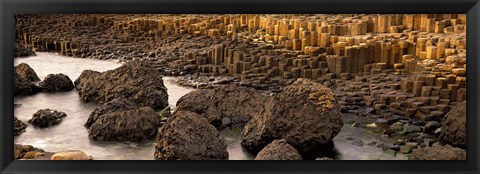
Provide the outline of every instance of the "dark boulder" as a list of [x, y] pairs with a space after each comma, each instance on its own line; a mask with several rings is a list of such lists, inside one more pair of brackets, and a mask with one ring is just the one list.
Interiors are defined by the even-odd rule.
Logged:
[[432, 147], [428, 147], [416, 149], [412, 152], [409, 158], [409, 160], [466, 160], [466, 150], [454, 147], [447, 145], [443, 146], [436, 143]]
[[301, 156], [295, 148], [287, 143], [286, 140], [282, 139], [280, 140], [275, 140], [271, 143], [266, 146], [259, 152], [255, 158], [255, 160], [302, 160]]
[[67, 76], [61, 73], [59, 74], [49, 74], [44, 80], [39, 83], [40, 89], [41, 87], [43, 91], [48, 92], [63, 92], [72, 90], [74, 87], [72, 80]]
[[460, 103], [446, 114], [444, 119], [442, 123], [441, 132], [439, 139], [442, 144], [448, 144], [457, 147], [465, 149], [466, 147], [467, 140], [466, 139], [466, 101]]
[[16, 72], [14, 72], [14, 96], [23, 96], [32, 95], [37, 93], [41, 91], [41, 89], [32, 82], [27, 79], [22, 77]]
[[147, 141], [155, 138], [156, 135], [160, 126], [160, 117], [152, 108], [148, 107], [142, 107], [137, 109], [120, 111], [112, 112], [108, 112], [96, 118], [89, 128], [89, 137], [94, 140], [103, 141], [127, 141], [138, 142]]
[[229, 86], [220, 86], [213, 89], [202, 89], [191, 92], [180, 98], [177, 102], [177, 110], [188, 111], [194, 112], [206, 118], [213, 125], [218, 128], [231, 124], [245, 125], [254, 115], [260, 111], [268, 96], [265, 96], [253, 89], [245, 88], [231, 85]]
[[90, 70], [86, 70], [82, 71], [81, 75], [74, 81], [74, 85], [77, 90], [80, 90], [80, 83], [82, 79], [85, 80], [89, 79], [92, 75], [96, 75], [100, 73], [101, 72]]
[[21, 121], [16, 117], [14, 117], [14, 136], [17, 136], [24, 132], [25, 132], [25, 130], [27, 126], [26, 124]]
[[138, 60], [134, 61], [131, 61], [118, 68], [104, 72], [96, 73], [90, 70], [86, 70], [79, 78], [77, 88], [79, 90], [79, 94], [82, 100], [94, 102], [102, 104], [113, 100], [117, 98], [127, 99], [140, 105], [141, 106], [149, 106], [156, 110], [160, 110], [168, 106], [168, 99], [167, 88], [164, 86], [161, 73], [149, 64]]
[[324, 148], [331, 148], [333, 144], [332, 139], [340, 132], [343, 122], [340, 111], [340, 107], [332, 90], [318, 83], [305, 79], [298, 79], [292, 84], [284, 88], [282, 92], [266, 101], [262, 109], [244, 128], [243, 133], [242, 146], [253, 153], [259, 152], [264, 147], [276, 139], [284, 139], [291, 145], [297, 149], [304, 159], [314, 158], [318, 156]]
[[92, 124], [96, 122], [98, 118], [106, 114], [106, 113], [113, 112], [131, 110], [135, 109], [139, 107], [138, 105], [128, 100], [124, 99], [117, 99], [110, 101], [95, 109], [90, 115], [86, 123], [85, 122], [85, 127], [90, 128]]
[[37, 81], [41, 81], [40, 80], [36, 73], [29, 65], [25, 63], [18, 64], [20, 65], [15, 66], [15, 72], [17, 72], [19, 76], [24, 78], [28, 80], [33, 82]]
[[25, 57], [34, 56], [36, 55], [34, 51], [30, 48], [21, 43], [15, 43], [14, 48], [14, 55], [15, 59], [17, 57]]
[[62, 120], [63, 118], [67, 116], [66, 113], [54, 110], [46, 109], [42, 109], [44, 110], [40, 110], [33, 114], [33, 117], [27, 122], [35, 126], [42, 128], [48, 127], [50, 126], [59, 124]]
[[179, 111], [177, 110], [167, 121], [162, 127], [159, 132], [156, 141], [155, 154], [155, 159], [162, 160], [227, 160], [229, 156], [226, 142], [221, 138], [219, 133], [215, 127], [208, 123], [207, 119], [193, 112], [183, 111]]

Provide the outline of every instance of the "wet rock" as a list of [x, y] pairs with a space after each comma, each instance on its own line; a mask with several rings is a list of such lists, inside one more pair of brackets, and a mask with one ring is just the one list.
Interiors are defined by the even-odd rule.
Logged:
[[466, 152], [465, 150], [447, 145], [443, 146], [438, 144], [434, 144], [432, 147], [420, 148], [415, 150], [414, 149], [409, 158], [409, 160], [466, 160]]
[[25, 44], [18, 43], [16, 42], [14, 46], [14, 56], [15, 58], [20, 57], [25, 57], [34, 56], [36, 55], [34, 51], [30, 48], [24, 45]]
[[39, 92], [40, 90], [40, 88], [33, 83], [27, 79], [22, 77], [16, 72], [14, 72], [14, 96], [26, 96], [35, 94]]
[[177, 102], [177, 110], [188, 111], [194, 112], [206, 118], [213, 125], [218, 128], [223, 127], [222, 122], [229, 121], [225, 119], [230, 119], [231, 124], [245, 125], [252, 117], [262, 109], [267, 97], [263, 95], [254, 89], [239, 87], [232, 85], [224, 87], [217, 87], [213, 89], [202, 89], [191, 92], [180, 98]]
[[141, 61], [137, 60], [126, 63], [120, 67], [115, 69], [100, 73], [97, 73], [90, 71], [85, 72], [79, 77], [78, 82], [77, 89], [79, 89], [79, 94], [82, 100], [86, 101], [90, 101], [102, 104], [113, 100], [117, 98], [128, 99], [142, 106], [149, 106], [155, 110], [161, 110], [168, 106], [168, 97], [167, 90], [163, 83], [162, 76], [159, 71], [155, 69], [150, 65]]
[[72, 80], [67, 76], [61, 73], [59, 74], [49, 74], [44, 80], [39, 83], [39, 87], [42, 88], [43, 91], [48, 92], [64, 92], [72, 90], [74, 87]]
[[74, 85], [77, 90], [80, 90], [80, 83], [82, 79], [87, 80], [90, 76], [99, 74], [101, 72], [90, 70], [86, 70], [82, 71], [81, 75], [74, 81]]
[[229, 155], [227, 151], [227, 144], [220, 136], [216, 128], [207, 121], [207, 119], [193, 112], [183, 111], [176, 110], [172, 115], [162, 127], [159, 132], [156, 140], [155, 153], [155, 159], [162, 160], [227, 160]]
[[67, 116], [66, 113], [54, 110], [46, 109], [42, 109], [33, 114], [33, 117], [27, 122], [35, 126], [42, 128], [48, 127], [50, 126], [59, 124], [62, 120], [63, 118]]
[[244, 128], [243, 133], [242, 146], [254, 153], [259, 151], [275, 139], [284, 139], [291, 145], [297, 149], [304, 159], [309, 158], [313, 159], [318, 156], [320, 151], [325, 148], [331, 148], [332, 144], [332, 139], [340, 132], [343, 122], [340, 111], [340, 107], [332, 91], [328, 88], [318, 83], [312, 82], [306, 79], [298, 79], [291, 85], [285, 87], [283, 91], [277, 95], [268, 99], [265, 103], [262, 109]]
[[45, 157], [51, 155], [51, 153], [49, 152], [45, 152], [44, 150], [36, 148], [30, 145], [25, 145], [15, 144], [14, 147], [14, 159], [29, 160], [41, 159], [45, 159]]
[[417, 126], [408, 124], [404, 126], [403, 133], [405, 134], [414, 133], [421, 132], [422, 130], [420, 126]]
[[[94, 121], [89, 128], [89, 137], [94, 140], [103, 141], [125, 141], [140, 142], [150, 140], [154, 138], [157, 133], [160, 126], [160, 117], [152, 108], [148, 107], [142, 107], [137, 109], [109, 112], [99, 116], [95, 119], [92, 118]], [[97, 110], [99, 114], [102, 112]]]
[[366, 145], [370, 146], [374, 146], [378, 143], [375, 141], [371, 141], [373, 142], [370, 142]]
[[17, 117], [14, 117], [14, 136], [17, 136], [24, 132], [25, 132], [25, 130], [27, 126], [26, 124], [19, 120], [18, 119]]
[[135, 109], [139, 107], [138, 105], [129, 100], [123, 99], [115, 99], [111, 101], [110, 101], [95, 109], [90, 115], [85, 124], [85, 128], [90, 128], [93, 123], [95, 123], [98, 118], [106, 114], [107, 113], [121, 111], [130, 110]]
[[93, 160], [93, 158], [92, 156], [88, 156], [85, 152], [77, 150], [67, 150], [69, 151], [64, 151], [58, 152], [52, 155], [51, 160]]
[[443, 144], [449, 144], [453, 146], [453, 147], [466, 148], [466, 101], [465, 101], [461, 103], [460, 103], [454, 108], [446, 114], [444, 121], [442, 122], [441, 133], [439, 137], [439, 141]]
[[275, 140], [271, 143], [263, 148], [257, 155], [254, 160], [302, 160], [301, 156], [295, 148], [287, 143], [286, 140], [282, 139], [280, 140]]
[[19, 76], [33, 82], [37, 81], [41, 81], [40, 80], [36, 73], [29, 65], [25, 63], [18, 64], [20, 65], [15, 66], [15, 72], [18, 73]]
[[430, 121], [426, 123], [424, 127], [425, 132], [429, 133], [433, 133], [437, 128], [441, 127], [441, 123], [440, 123], [436, 121]]
[[363, 146], [364, 144], [365, 143], [361, 140], [356, 140], [352, 142], [353, 145], [358, 146]]

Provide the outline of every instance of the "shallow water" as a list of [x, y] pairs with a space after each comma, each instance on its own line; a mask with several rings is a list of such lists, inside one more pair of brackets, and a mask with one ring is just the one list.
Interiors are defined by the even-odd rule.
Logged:
[[[24, 122], [27, 122], [37, 110], [48, 108], [65, 112], [67, 116], [60, 124], [42, 129], [29, 125], [24, 133], [15, 137], [15, 143], [32, 145], [45, 150], [53, 152], [64, 150], [81, 150], [92, 156], [97, 160], [149, 160], [153, 159], [154, 149], [154, 142], [140, 143], [102, 142], [91, 141], [88, 137], [88, 131], [83, 125], [90, 114], [98, 105], [81, 101], [77, 90], [73, 90], [68, 92], [52, 93], [41, 93], [31, 96], [19, 97], [15, 97], [14, 102], [21, 105], [15, 108], [15, 115]], [[398, 155], [394, 156], [384, 153], [381, 149], [374, 146], [368, 146], [367, 143], [374, 141], [380, 143], [382, 139], [385, 141], [392, 141], [387, 138], [383, 137], [377, 132], [367, 129], [352, 127], [351, 122], [374, 122], [374, 119], [369, 119], [349, 114], [344, 115], [345, 124], [341, 131], [334, 139], [335, 147], [333, 151], [327, 155], [332, 158], [345, 160], [374, 159], [405, 159], [405, 155]], [[15, 65], [22, 63], [28, 63], [35, 71], [41, 80], [51, 73], [61, 73], [65, 74], [74, 80], [80, 75], [83, 70], [89, 69], [99, 71], [104, 71], [121, 66], [121, 64], [114, 61], [108, 61], [65, 57], [57, 54], [47, 53], [37, 53], [37, 56], [15, 59]], [[221, 136], [224, 137], [228, 145], [229, 159], [234, 160], [254, 159], [254, 156], [244, 151], [240, 144], [242, 128], [234, 127], [220, 131]], [[164, 77], [164, 83], [168, 90], [170, 107], [174, 110], [177, 100], [181, 97], [194, 89], [183, 87], [173, 83], [174, 77]], [[346, 139], [350, 137], [364, 141], [364, 146], [359, 146], [353, 145], [351, 141]]]

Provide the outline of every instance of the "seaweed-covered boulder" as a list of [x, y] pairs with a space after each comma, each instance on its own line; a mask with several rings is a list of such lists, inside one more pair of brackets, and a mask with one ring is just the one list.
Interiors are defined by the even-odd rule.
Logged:
[[85, 125], [86, 128], [90, 128], [92, 124], [96, 122], [98, 118], [110, 112], [115, 112], [120, 111], [131, 110], [135, 109], [139, 107], [138, 105], [129, 100], [123, 99], [116, 99], [111, 101], [110, 101], [95, 109], [89, 116]]
[[183, 111], [178, 111], [177, 109], [162, 127], [159, 132], [156, 140], [155, 153], [155, 159], [162, 160], [227, 160], [229, 156], [226, 142], [221, 138], [219, 133], [215, 127], [208, 123], [207, 119], [193, 112]]
[[287, 143], [286, 140], [282, 139], [280, 140], [275, 140], [271, 143], [266, 146], [259, 152], [255, 158], [255, 160], [302, 160], [301, 156], [295, 148]]
[[138, 60], [134, 61], [131, 61], [118, 68], [104, 72], [98, 73], [93, 72], [90, 70], [86, 70], [89, 72], [84, 72], [79, 78], [77, 88], [79, 90], [79, 94], [82, 100], [94, 102], [102, 104], [113, 100], [117, 98], [121, 98], [130, 100], [142, 106], [149, 106], [155, 110], [160, 110], [168, 106], [168, 99], [167, 88], [164, 86], [161, 73], [149, 64]]
[[93, 158], [92, 156], [88, 156], [85, 152], [77, 150], [66, 150], [68, 151], [63, 151], [55, 153], [51, 156], [51, 160], [93, 160]]
[[89, 137], [94, 140], [103, 141], [125, 141], [140, 142], [149, 140], [154, 139], [157, 133], [160, 126], [160, 116], [151, 108], [147, 106], [131, 110], [127, 110], [112, 112], [108, 112], [96, 118], [89, 128]]
[[59, 74], [49, 74], [44, 80], [39, 83], [40, 89], [41, 87], [43, 91], [48, 92], [63, 92], [72, 90], [74, 87], [72, 80], [67, 76], [61, 73]]
[[66, 113], [54, 110], [46, 109], [42, 109], [33, 114], [33, 117], [27, 122], [37, 127], [43, 128], [59, 124], [62, 120], [63, 118], [67, 116]]
[[454, 147], [447, 145], [443, 146], [436, 143], [431, 147], [428, 147], [416, 149], [412, 152], [409, 158], [409, 160], [466, 160], [466, 150]]
[[24, 132], [25, 132], [25, 130], [27, 126], [26, 124], [21, 121], [16, 117], [14, 117], [14, 136], [17, 136]]
[[446, 114], [444, 119], [442, 123], [441, 132], [439, 139], [442, 144], [448, 144], [457, 147], [465, 149], [466, 147], [466, 101], [464, 101], [455, 106], [455, 107]]
[[213, 89], [202, 89], [191, 92], [180, 98], [177, 103], [177, 110], [188, 111], [194, 112], [204, 117], [217, 128], [231, 124], [245, 125], [253, 116], [255, 114], [260, 111], [267, 97], [253, 89], [245, 88], [232, 85], [224, 87], [219, 86]]
[[17, 72], [19, 76], [24, 78], [28, 80], [33, 82], [37, 81], [41, 81], [40, 80], [36, 73], [29, 65], [25, 63], [22, 63], [15, 66], [15, 72]]
[[28, 47], [21, 43], [17, 43], [17, 41], [14, 46], [14, 55], [15, 59], [17, 57], [25, 57], [34, 56], [36, 55], [34, 51], [29, 47]]
[[298, 79], [292, 84], [284, 88], [283, 91], [274, 97], [269, 98], [265, 103], [261, 110], [244, 128], [243, 133], [242, 146], [254, 153], [258, 152], [275, 139], [285, 139], [291, 145], [297, 149], [304, 159], [313, 159], [319, 155], [324, 148], [331, 148], [333, 144], [332, 140], [340, 131], [343, 125], [343, 121], [340, 111], [340, 107], [332, 90], [318, 83], [305, 79]]
[[14, 72], [14, 96], [23, 96], [32, 95], [37, 93], [41, 91], [41, 89], [32, 82], [25, 78], [20, 76], [17, 72]]

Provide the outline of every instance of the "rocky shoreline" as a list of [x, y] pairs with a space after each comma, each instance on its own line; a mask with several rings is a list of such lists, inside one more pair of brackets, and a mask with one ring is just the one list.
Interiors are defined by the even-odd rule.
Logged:
[[[465, 118], [457, 115], [458, 108], [466, 103], [466, 62], [465, 15], [460, 14], [444, 15], [425, 14], [385, 15], [253, 15], [21, 15], [16, 17], [17, 42], [36, 51], [54, 52], [73, 57], [101, 59], [116, 59], [127, 62], [127, 68], [102, 73], [86, 71], [74, 83], [83, 100], [104, 104], [117, 99], [128, 99], [142, 106], [147, 106], [157, 111], [166, 107], [166, 92], [162, 92], [161, 75], [179, 76], [178, 84], [200, 89], [183, 97], [177, 104], [178, 108], [167, 120], [174, 119], [180, 111], [193, 112], [185, 115], [197, 115], [204, 118], [217, 129], [234, 124], [246, 125], [244, 133], [255, 129], [253, 125], [265, 126], [274, 112], [288, 118], [283, 121], [271, 120], [287, 128], [269, 128], [275, 131], [260, 137], [268, 137], [262, 145], [249, 149], [256, 153], [268, 145], [263, 156], [282, 148], [290, 149], [292, 145], [303, 158], [314, 159], [321, 156], [311, 155], [310, 147], [321, 147], [329, 143], [312, 144], [302, 148], [310, 139], [298, 144], [279, 132], [290, 130], [302, 123], [289, 123], [295, 120], [305, 120], [285, 113], [299, 103], [309, 101], [311, 97], [320, 99], [319, 106], [326, 107], [325, 98], [334, 98], [336, 114], [349, 113], [378, 118], [374, 124], [356, 126], [385, 127], [383, 134], [398, 140], [392, 145], [384, 149], [412, 155], [410, 159], [434, 159], [443, 157], [419, 157], [419, 154], [451, 149], [449, 145], [457, 151], [464, 149], [465, 133]], [[31, 95], [49, 89], [43, 85], [37, 86], [32, 82], [40, 80], [24, 71], [15, 72], [15, 95]], [[310, 83], [318, 89], [332, 89], [331, 95], [313, 93], [305, 99], [301, 97], [292, 102], [295, 92], [284, 94], [293, 83]], [[157, 143], [158, 150], [155, 155], [157, 159], [181, 159], [164, 154], [167, 148]], [[333, 126], [335, 131], [313, 136], [333, 138], [339, 130]], [[284, 108], [276, 108], [279, 101], [292, 103]], [[114, 105], [112, 112], [122, 116], [123, 111]], [[313, 110], [301, 115], [315, 115], [324, 110]], [[153, 129], [162, 127], [158, 120], [151, 123]], [[241, 144], [248, 147], [263, 138], [254, 138], [254, 142]], [[107, 119], [108, 112], [95, 116]], [[149, 82], [134, 81], [135, 76]], [[157, 136], [157, 141], [166, 141], [163, 136]], [[263, 112], [263, 105], [273, 107]], [[104, 139], [109, 135], [94, 134]], [[148, 103], [147, 97], [158, 101]], [[113, 124], [121, 120], [106, 120]], [[107, 81], [114, 85], [101, 86]], [[277, 140], [288, 143], [279, 145]], [[317, 130], [333, 130], [329, 127]], [[139, 83], [148, 85], [138, 88]], [[269, 159], [272, 157], [259, 157], [259, 159]], [[253, 119], [261, 123], [251, 123]], [[130, 137], [122, 140], [138, 139]], [[53, 29], [57, 35], [50, 34]], [[312, 125], [299, 126], [311, 128]], [[457, 155], [461, 160], [465, 156]], [[277, 142], [270, 146], [271, 141]]]

